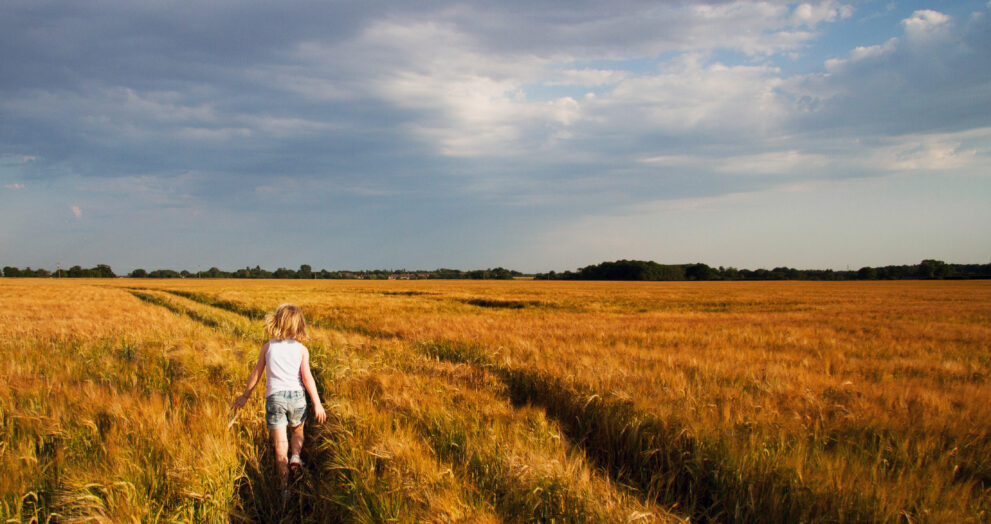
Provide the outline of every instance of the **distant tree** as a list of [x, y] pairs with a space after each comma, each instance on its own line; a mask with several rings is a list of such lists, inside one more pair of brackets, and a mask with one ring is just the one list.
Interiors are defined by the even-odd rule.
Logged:
[[20, 271], [17, 267], [5, 266], [3, 269], [3, 277], [20, 277]]
[[229, 276], [229, 273], [223, 271], [216, 267], [212, 267], [200, 275], [204, 278], [225, 278]]
[[306, 264], [302, 264], [296, 274], [297, 278], [304, 279], [310, 279], [314, 278], [311, 266]]
[[545, 274], [536, 274], [534, 278], [540, 280], [706, 280], [714, 279], [733, 280], [816, 280], [825, 281], [885, 279], [889, 280], [923, 278], [928, 279], [953, 278], [991, 278], [991, 264], [949, 264], [939, 260], [926, 259], [917, 265], [907, 266], [864, 267], [857, 270], [836, 271], [831, 269], [799, 269], [780, 266], [770, 270], [761, 268], [755, 270], [720, 267], [716, 269], [701, 263], [681, 265], [663, 265], [650, 261], [622, 260], [583, 267], [576, 273], [569, 271], [558, 273], [551, 271]]
[[734, 267], [730, 267], [724, 268], [720, 265], [719, 271], [720, 275], [723, 279], [730, 280], [735, 280], [740, 278], [740, 271]]
[[131, 278], [147, 278], [148, 274], [146, 270], [140, 268], [133, 270], [128, 276]]
[[440, 268], [436, 270], [436, 278], [443, 279], [456, 279], [465, 278], [465, 276], [460, 270], [444, 268]]
[[941, 279], [950, 275], [950, 268], [944, 261], [929, 259], [925, 259], [919, 265], [919, 274], [922, 278], [931, 279]]
[[488, 278], [505, 280], [509, 280], [513, 279], [513, 272], [507, 269], [500, 267], [499, 267], [489, 270], [489, 274]]
[[861, 267], [857, 272], [857, 278], [861, 280], [873, 280], [878, 278], [878, 272], [875, 268], [871, 267]]
[[685, 268], [680, 265], [662, 265], [652, 261], [628, 260], [619, 260], [612, 262], [604, 262], [597, 265], [580, 268], [578, 272], [573, 278], [584, 280], [625, 280], [629, 281], [648, 280], [652, 281], [663, 280], [685, 280]]
[[274, 272], [272, 274], [273, 277], [279, 279], [289, 279], [296, 278], [296, 272], [290, 269], [280, 267]]
[[115, 278], [116, 276], [109, 265], [103, 264], [98, 264], [92, 271], [94, 277], [99, 278]]
[[717, 274], [711, 267], [703, 263], [698, 263], [694, 264], [690, 264], [686, 265], [684, 270], [686, 278], [690, 280], [713, 280]]
[[952, 276], [958, 278], [983, 278], [981, 279], [991, 278], [991, 263], [987, 264], [952, 264]]

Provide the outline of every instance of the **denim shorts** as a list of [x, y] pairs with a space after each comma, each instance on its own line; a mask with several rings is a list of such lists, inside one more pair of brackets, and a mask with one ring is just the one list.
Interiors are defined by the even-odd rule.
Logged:
[[306, 417], [307, 402], [303, 391], [276, 391], [266, 398], [266, 421], [269, 429], [276, 429], [288, 426], [295, 427], [303, 423]]

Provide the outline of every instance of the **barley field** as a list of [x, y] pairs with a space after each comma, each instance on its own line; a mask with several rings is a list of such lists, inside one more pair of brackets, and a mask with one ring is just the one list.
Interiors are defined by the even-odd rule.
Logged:
[[[54, 280], [4, 278], [0, 284], [0, 514], [6, 522], [859, 522], [988, 522], [991, 518], [991, 281], [653, 283], [496, 281]], [[273, 474], [261, 389], [236, 417], [227, 406], [243, 387], [265, 337], [260, 318], [287, 300], [301, 305], [310, 325], [312, 366], [329, 416], [325, 425], [307, 424], [304, 476], [284, 505]]]

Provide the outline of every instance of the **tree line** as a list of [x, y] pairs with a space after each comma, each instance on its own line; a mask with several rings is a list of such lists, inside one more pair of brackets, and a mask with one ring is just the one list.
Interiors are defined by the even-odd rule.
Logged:
[[715, 268], [702, 263], [672, 265], [640, 260], [621, 260], [583, 267], [575, 271], [541, 273], [534, 276], [539, 280], [613, 280], [636, 281], [700, 281], [723, 280], [819, 280], [823, 281], [862, 280], [943, 279], [980, 279], [991, 278], [991, 264], [950, 264], [939, 260], [927, 259], [916, 265], [892, 265], [880, 267], [863, 267], [857, 270], [840, 271], [778, 267], [770, 270], [764, 269], [749, 270], [722, 266]]
[[[863, 267], [857, 270], [838, 270], [798, 269], [786, 267], [753, 270], [730, 267], [711, 267], [703, 263], [683, 264], [660, 264], [653, 261], [621, 260], [586, 266], [574, 271], [539, 273], [533, 276], [539, 280], [603, 280], [650, 281], [770, 280], [816, 280], [829, 281], [852, 280], [953, 279], [991, 279], [991, 264], [952, 264], [928, 258], [915, 265], [892, 265], [880, 267]], [[136, 269], [125, 276], [132, 278], [228, 278], [251, 279], [366, 279], [373, 280], [396, 279], [509, 279], [526, 276], [521, 272], [500, 267], [466, 271], [444, 268], [429, 271], [385, 270], [313, 270], [310, 265], [303, 264], [296, 270], [281, 267], [272, 272], [257, 266], [228, 271], [213, 267], [205, 271], [191, 272], [187, 270], [158, 269], [154, 270]], [[113, 278], [117, 276], [108, 264], [100, 264], [92, 268], [85, 269], [77, 265], [67, 269], [48, 270], [5, 266], [2, 270], [3, 277], [66, 278]]]
[[[396, 270], [368, 270], [350, 271], [344, 270], [330, 271], [323, 269], [314, 271], [310, 265], [304, 264], [296, 270], [281, 267], [272, 272], [259, 266], [242, 268], [234, 271], [225, 271], [213, 266], [205, 271], [191, 272], [187, 270], [157, 269], [149, 271], [141, 268], [132, 271], [125, 276], [132, 278], [229, 278], [252, 279], [367, 279], [371, 280], [400, 279], [410, 280], [419, 279], [511, 279], [524, 275], [521, 272], [500, 267], [466, 271], [444, 268], [428, 271], [424, 270], [408, 271], [404, 269]], [[67, 270], [58, 269], [54, 272], [45, 269], [19, 268], [7, 266], [2, 269], [3, 277], [57, 278], [113, 278], [118, 277], [108, 265], [100, 264], [93, 268], [84, 269], [79, 266], [74, 266]]]
[[117, 276], [108, 265], [100, 264], [92, 268], [85, 269], [77, 265], [67, 269], [58, 268], [54, 272], [44, 269], [33, 269], [29, 266], [23, 269], [9, 266], [3, 267], [2, 271], [3, 277], [38, 278], [58, 277], [71, 278], [114, 278]]

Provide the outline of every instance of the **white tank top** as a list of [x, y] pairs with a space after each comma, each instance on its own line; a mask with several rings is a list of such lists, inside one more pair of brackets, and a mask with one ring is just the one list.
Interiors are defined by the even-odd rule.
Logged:
[[266, 357], [267, 374], [266, 387], [266, 398], [277, 391], [303, 391], [301, 369], [304, 347], [301, 343], [291, 339], [281, 340], [271, 339], [269, 343], [269, 347]]

